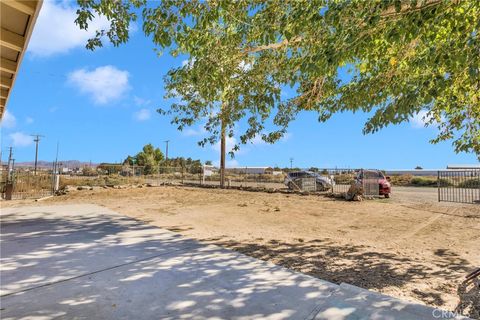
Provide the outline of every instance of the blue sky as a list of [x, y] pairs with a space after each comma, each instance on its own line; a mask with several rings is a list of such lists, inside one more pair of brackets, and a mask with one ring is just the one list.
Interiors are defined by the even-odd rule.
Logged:
[[[196, 144], [205, 134], [200, 126], [195, 126], [181, 133], [169, 123], [170, 119], [155, 112], [158, 107], [168, 107], [169, 101], [164, 100], [163, 76], [172, 66], [180, 66], [185, 57], [174, 58], [166, 54], [158, 58], [151, 43], [143, 34], [140, 27], [134, 28], [130, 43], [117, 48], [110, 45], [92, 52], [83, 48], [89, 33], [81, 31], [73, 24], [74, 12], [73, 2], [54, 3], [46, 1], [43, 7], [9, 101], [6, 114], [2, 123], [2, 158], [6, 159], [8, 146], [13, 146], [16, 161], [30, 161], [34, 159], [35, 147], [29, 134], [39, 133], [45, 135], [40, 144], [39, 160], [54, 160], [57, 141], [60, 146], [60, 158], [64, 160], [73, 159], [96, 162], [115, 162], [134, 154], [146, 143], [151, 143], [164, 149], [164, 140], [170, 140], [169, 155], [189, 157], [218, 162], [218, 145], [200, 147]], [[274, 166], [289, 166], [289, 158], [294, 157], [294, 166], [341, 167], [397, 168], [409, 169], [419, 165], [425, 168], [444, 168], [448, 164], [478, 163], [475, 155], [466, 153], [456, 154], [449, 141], [432, 146], [428, 141], [435, 136], [436, 128], [423, 128], [422, 115], [413, 118], [411, 122], [396, 126], [390, 126], [375, 134], [363, 135], [362, 131], [367, 115], [360, 113], [337, 114], [326, 123], [319, 123], [315, 113], [303, 113], [291, 124], [288, 135], [275, 145], [269, 145], [257, 140], [241, 149], [234, 160], [229, 160], [229, 165]], [[106, 22], [99, 20], [94, 26], [101, 26]]]

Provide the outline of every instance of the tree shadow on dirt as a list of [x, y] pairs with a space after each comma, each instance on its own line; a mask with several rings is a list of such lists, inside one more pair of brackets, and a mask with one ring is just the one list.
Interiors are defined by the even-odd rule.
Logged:
[[[47, 318], [58, 318], [60, 314], [71, 318], [88, 313], [95, 314], [97, 318], [112, 318], [121, 310], [125, 318], [140, 319], [138, 309], [145, 318], [179, 319], [180, 315], [190, 318], [219, 315], [229, 319], [232, 314], [247, 318], [266, 318], [271, 315], [281, 318], [306, 318], [305, 313], [332, 294], [334, 288], [298, 273], [292, 274], [281, 268], [250, 259], [242, 255], [213, 246], [203, 246], [197, 242], [145, 224], [133, 219], [98, 210], [78, 215], [55, 216], [38, 208], [39, 212], [2, 215], [2, 257], [2, 304], [4, 317], [26, 315]], [[468, 262], [449, 250], [437, 250], [435, 265], [430, 267], [420, 260], [391, 253], [377, 252], [366, 246], [345, 246], [328, 239], [305, 241], [298, 239], [298, 243], [290, 243], [274, 240], [267, 242], [243, 243], [219, 238], [204, 239], [227, 248], [335, 283], [347, 282], [364, 288], [380, 290], [390, 286], [400, 287], [434, 277], [450, 282], [456, 281], [459, 274], [466, 273], [472, 268]], [[478, 303], [478, 290], [466, 287], [458, 290], [464, 304], [458, 307], [461, 312], [471, 312]], [[445, 303], [440, 294], [437, 301], [425, 303], [441, 305]]]
[[338, 284], [344, 282], [364, 288], [379, 291], [388, 287], [395, 287], [399, 288], [414, 283], [429, 283], [424, 279], [439, 278], [450, 285], [433, 288], [412, 290], [413, 296], [430, 306], [441, 307], [447, 303], [444, 293], [450, 293], [457, 287], [459, 278], [466, 274], [472, 267], [468, 261], [447, 249], [441, 249], [434, 252], [438, 258], [434, 261], [434, 265], [428, 265], [421, 260], [390, 253], [372, 251], [371, 247], [359, 245], [340, 245], [328, 239], [305, 241], [298, 239], [299, 243], [290, 243], [274, 240], [262, 243], [243, 243], [218, 237], [214, 238], [203, 239], [204, 242], [214, 243], [256, 258], [272, 262], [290, 269], [302, 272], [318, 278]]
[[480, 319], [480, 280], [478, 279], [472, 281], [466, 281], [462, 282], [458, 288], [457, 293], [460, 299], [459, 303], [456, 307], [455, 311], [459, 313], [470, 317], [474, 319]]

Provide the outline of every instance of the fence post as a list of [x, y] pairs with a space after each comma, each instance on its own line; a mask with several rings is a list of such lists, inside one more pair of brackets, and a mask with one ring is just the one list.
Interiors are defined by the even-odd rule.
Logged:
[[440, 171], [437, 171], [437, 190], [438, 202], [442, 201], [440, 199]]
[[157, 184], [158, 186], [162, 185], [161, 181], [162, 182], [161, 176], [162, 172], [162, 168], [159, 162], [158, 167], [157, 180]]
[[184, 178], [185, 168], [185, 164], [182, 163], [182, 184], [184, 184]]
[[7, 183], [5, 187], [5, 200], [12, 200], [13, 188], [13, 182], [7, 182]]
[[246, 165], [245, 170], [245, 186], [248, 187], [248, 168]]
[[59, 190], [60, 176], [61, 175], [57, 174], [55, 175], [55, 179], [54, 192], [57, 192]]

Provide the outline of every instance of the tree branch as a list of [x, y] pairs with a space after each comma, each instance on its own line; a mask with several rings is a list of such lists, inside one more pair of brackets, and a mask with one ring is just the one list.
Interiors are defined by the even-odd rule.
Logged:
[[246, 48], [243, 52], [246, 54], [254, 53], [272, 49], [279, 49], [290, 44], [301, 42], [304, 38], [300, 36], [297, 37], [295, 37], [290, 40], [286, 39], [280, 42], [270, 44], [261, 46], [255, 47]]
[[[423, 10], [430, 7], [436, 6], [445, 1], [443, 0], [428, 0], [424, 3], [413, 6], [409, 3], [402, 4], [400, 11], [397, 11], [395, 6], [391, 6], [382, 12], [380, 15], [381, 18], [385, 18], [402, 15], [408, 13], [419, 11]], [[279, 49], [286, 46], [300, 42], [303, 40], [303, 36], [296, 36], [290, 40], [286, 39], [276, 43], [254, 47], [250, 47], [243, 50], [243, 54], [248, 54], [255, 53], [268, 50], [274, 50]], [[456, 4], [460, 1], [458, 0], [451, 1]]]

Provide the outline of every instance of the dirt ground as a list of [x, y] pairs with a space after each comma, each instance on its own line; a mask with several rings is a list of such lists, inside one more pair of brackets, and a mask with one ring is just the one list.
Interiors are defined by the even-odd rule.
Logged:
[[[460, 312], [474, 318], [480, 318], [480, 294], [477, 285], [463, 283], [464, 276], [480, 265], [480, 206], [443, 203], [436, 203], [436, 189], [420, 188], [395, 188], [391, 199], [382, 199], [359, 202], [348, 202], [320, 196], [306, 196], [302, 195], [178, 187], [154, 187], [133, 189], [103, 189], [92, 191], [74, 191], [66, 195], [48, 199], [34, 204], [45, 205], [65, 203], [92, 203], [102, 205], [124, 214], [205, 242], [214, 243], [228, 248], [336, 283], [344, 282], [405, 299]], [[15, 206], [31, 204], [32, 200], [2, 202], [1, 206]]]

